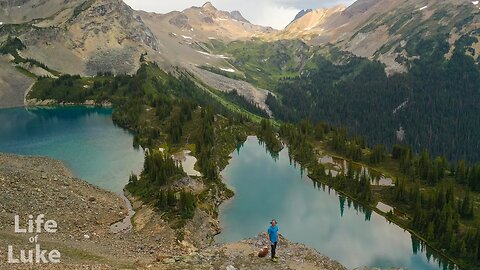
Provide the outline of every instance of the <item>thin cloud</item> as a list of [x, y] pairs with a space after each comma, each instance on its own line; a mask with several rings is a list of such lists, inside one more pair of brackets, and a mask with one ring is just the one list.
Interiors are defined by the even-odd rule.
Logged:
[[[213, 5], [219, 9], [228, 11], [239, 10], [245, 18], [256, 24], [273, 27], [279, 29], [284, 28], [295, 16], [301, 9], [311, 8], [328, 7], [340, 4], [351, 4], [354, 0], [326, 0], [322, 1], [314, 0], [245, 0], [241, 1], [235, 0], [212, 0]], [[206, 0], [179, 0], [171, 1], [139, 0], [123, 0], [134, 9], [160, 13], [167, 13], [176, 10], [180, 11], [193, 6], [200, 6], [204, 4]]]

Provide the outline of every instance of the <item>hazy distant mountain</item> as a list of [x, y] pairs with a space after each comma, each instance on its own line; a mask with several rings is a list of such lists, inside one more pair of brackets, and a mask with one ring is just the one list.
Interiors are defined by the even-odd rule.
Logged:
[[[452, 46], [462, 35], [477, 36], [480, 25], [480, 13], [478, 1], [458, 0], [407, 0], [403, 1], [393, 0], [358, 0], [347, 8], [341, 6], [328, 9], [318, 9], [303, 16], [293, 22], [275, 38], [299, 38], [312, 45], [320, 45], [330, 43], [334, 44], [343, 50], [349, 51], [357, 55], [379, 60], [385, 63], [389, 72], [399, 72], [406, 71], [405, 59], [412, 59], [418, 54], [408, 49], [407, 43], [434, 35], [443, 36]], [[478, 59], [480, 44], [477, 40], [472, 47], [472, 53], [475, 59]]]
[[147, 22], [154, 32], [158, 33], [162, 32], [164, 33], [181, 35], [189, 37], [193, 40], [200, 40], [207, 41], [212, 39], [233, 40], [254, 38], [277, 32], [270, 27], [265, 27], [252, 24], [242, 16], [242, 14], [238, 11], [227, 12], [216, 9], [210, 2], [208, 2], [200, 7], [191, 7], [180, 12], [175, 11], [165, 14], [157, 14], [140, 12], [141, 17]]
[[250, 25], [250, 21], [249, 21], [243, 17], [243, 16], [239, 11], [235, 10], [235, 11], [230, 12], [231, 18], [242, 22], [249, 23]]
[[297, 12], [297, 14], [290, 24], [304, 16], [304, 15], [313, 11], [312, 9], [302, 9], [301, 12], [300, 10], [298, 14]]

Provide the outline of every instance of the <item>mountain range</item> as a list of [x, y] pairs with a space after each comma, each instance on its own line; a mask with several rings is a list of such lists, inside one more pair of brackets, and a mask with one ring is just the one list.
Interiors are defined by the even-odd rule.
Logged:
[[[480, 7], [477, 2], [461, 0], [409, 0], [405, 1], [387, 0], [360, 0], [348, 7], [342, 5], [326, 9], [302, 10], [284, 30], [277, 30], [252, 24], [237, 11], [229, 12], [217, 10], [209, 1], [201, 7], [192, 7], [180, 12], [176, 11], [165, 14], [159, 14], [133, 10], [120, 0], [19, 0], [0, 2], [1, 40], [5, 41], [8, 35], [18, 36], [28, 48], [21, 53], [26, 57], [35, 59], [60, 72], [93, 75], [100, 71], [111, 71], [115, 73], [132, 73], [138, 68], [137, 59], [142, 52], [158, 54], [151, 59], [175, 65], [196, 64], [216, 64], [222, 61], [206, 54], [212, 51], [204, 46], [218, 40], [226, 43], [237, 40], [259, 39], [268, 42], [280, 40], [301, 40], [310, 46], [322, 46], [332, 44], [342, 50], [383, 62], [389, 72], [406, 72], [405, 62], [397, 59], [411, 59], [417, 56], [406, 48], [409, 41], [422, 36], [445, 34], [451, 46], [464, 34], [478, 35]], [[470, 46], [474, 49], [473, 58], [478, 58], [480, 44], [476, 42]]]
[[[128, 74], [135, 73], [139, 67], [141, 56], [158, 63], [163, 70], [172, 71], [178, 68], [186, 71], [204, 85], [223, 91], [235, 90], [271, 114], [271, 109], [267, 102], [268, 94], [283, 96], [277, 89], [280, 79], [302, 76], [319, 70], [318, 56], [335, 65], [351, 64], [353, 59], [362, 59], [374, 63], [380, 63], [387, 77], [410, 72], [415, 62], [441, 52], [443, 59], [448, 62], [459, 49], [478, 67], [480, 48], [480, 5], [478, 1], [452, 0], [359, 0], [349, 6], [339, 6], [301, 11], [285, 29], [280, 30], [252, 24], [237, 11], [221, 11], [208, 2], [201, 6], [163, 14], [134, 10], [120, 0], [13, 0], [0, 2], [0, 40], [1, 46], [0, 67], [0, 107], [23, 105], [25, 93], [38, 76], [58, 76], [62, 74], [78, 74], [84, 76], [93, 76], [99, 73]], [[402, 99], [391, 111], [406, 101]]]

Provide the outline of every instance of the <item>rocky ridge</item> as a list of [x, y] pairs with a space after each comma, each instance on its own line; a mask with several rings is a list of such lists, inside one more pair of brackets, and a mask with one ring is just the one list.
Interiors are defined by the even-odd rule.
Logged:
[[[407, 72], [406, 61], [399, 61], [399, 59], [413, 59], [418, 55], [406, 46], [409, 42], [416, 42], [420, 39], [449, 36], [450, 47], [463, 35], [472, 36], [478, 36], [477, 30], [480, 24], [480, 13], [478, 1], [456, 0], [452, 1], [412, 0], [401, 1], [391, 0], [382, 1], [374, 0], [358, 0], [348, 7], [339, 6], [327, 9], [318, 9], [308, 13], [293, 22], [283, 31], [272, 37], [274, 40], [283, 39], [301, 39], [308, 44], [316, 46], [322, 46], [330, 43], [342, 50], [350, 52], [358, 56], [369, 58], [373, 60], [378, 60], [385, 64], [388, 73]], [[478, 47], [480, 42], [478, 39], [472, 47]], [[478, 53], [472, 56], [478, 61]]]

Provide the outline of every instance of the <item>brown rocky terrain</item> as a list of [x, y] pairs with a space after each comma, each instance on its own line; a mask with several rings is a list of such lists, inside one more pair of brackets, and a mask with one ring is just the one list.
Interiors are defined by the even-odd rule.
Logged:
[[[4, 40], [9, 35], [14, 35], [21, 39], [27, 48], [21, 55], [25, 58], [32, 58], [55, 70], [65, 73], [88, 75], [93, 75], [100, 71], [111, 71], [116, 74], [133, 73], [138, 69], [140, 54], [146, 52], [155, 52], [158, 48], [158, 42], [148, 28], [129, 6], [120, 0], [56, 1], [34, 0], [24, 1], [10, 1], [4, 4], [4, 10], [11, 14], [12, 19], [4, 22], [0, 29], [0, 40]], [[30, 15], [23, 15], [22, 19], [13, 15], [16, 9], [28, 11]], [[14, 22], [23, 22], [13, 26]]]
[[28, 22], [35, 19], [47, 18], [63, 10], [72, 9], [81, 4], [84, 0], [12, 0], [8, 1], [0, 1], [0, 20], [4, 23], [14, 23], [18, 24]]
[[[74, 178], [66, 167], [60, 162], [48, 158], [15, 156], [7, 154], [0, 154], [0, 236], [0, 269], [117, 269], [121, 268], [154, 269], [339, 269], [346, 269], [338, 263], [301, 244], [294, 244], [282, 238], [279, 263], [272, 263], [266, 258], [258, 258], [256, 254], [260, 248], [266, 245], [266, 239], [264, 235], [230, 244], [211, 244], [213, 235], [204, 233], [212, 230], [212, 218], [198, 210], [193, 219], [189, 221], [183, 230], [184, 239], [180, 241], [176, 230], [172, 229], [162, 218], [160, 213], [132, 198], [132, 203], [136, 212], [133, 221], [133, 227], [117, 232], [112, 229], [112, 225], [116, 225], [126, 217], [129, 211], [124, 199], [116, 194], [102, 190], [79, 179]], [[20, 228], [25, 228], [29, 214], [35, 217], [40, 214], [45, 214], [45, 220], [55, 220], [58, 224], [58, 231], [54, 233], [41, 232], [37, 234], [42, 249], [50, 250], [57, 249], [61, 254], [61, 264], [30, 265], [26, 268], [24, 264], [12, 265], [7, 263], [7, 246], [12, 245], [17, 257], [20, 249], [30, 249], [35, 246], [28, 241], [35, 233], [14, 233], [15, 215], [20, 215]]]
[[[386, 70], [390, 73], [407, 71], [407, 67], [395, 60], [399, 57], [407, 58], [416, 57], [405, 50], [405, 44], [411, 39], [439, 34], [450, 36], [450, 46], [464, 34], [472, 35], [480, 25], [480, 11], [477, 2], [466, 0], [408, 0], [404, 1], [390, 0], [381, 1], [377, 0], [358, 0], [348, 7], [339, 6], [327, 9], [318, 9], [308, 13], [293, 22], [283, 31], [272, 37], [274, 39], [301, 39], [311, 45], [320, 46], [329, 43], [334, 44], [341, 49], [363, 57], [381, 61], [387, 66]], [[473, 47], [478, 46], [478, 40]]]
[[[152, 22], [152, 20], [162, 28], [157, 28], [156, 34], [159, 31], [170, 34], [183, 35], [199, 41], [207, 42], [213, 39], [228, 41], [248, 39], [255, 37], [260, 37], [278, 32], [270, 27], [265, 27], [257, 25], [251, 23], [242, 16], [240, 12], [236, 11], [230, 12], [218, 10], [209, 1], [200, 7], [194, 7], [188, 8], [182, 11], [175, 11], [165, 14], [161, 14], [142, 12], [139, 13], [143, 20]], [[147, 23], [152, 28], [156, 28], [151, 24]]]

